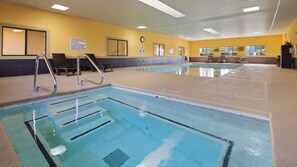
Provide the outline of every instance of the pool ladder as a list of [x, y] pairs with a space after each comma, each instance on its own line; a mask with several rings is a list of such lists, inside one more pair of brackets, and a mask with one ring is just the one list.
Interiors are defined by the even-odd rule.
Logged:
[[[92, 83], [97, 85], [101, 85], [103, 83], [104, 79], [104, 78], [103, 74], [95, 63], [89, 56], [85, 54], [82, 54], [78, 56], [77, 59], [77, 85], [83, 85], [83, 83], [84, 81]], [[86, 57], [91, 63], [93, 65], [100, 75], [100, 79], [99, 83], [97, 83], [93, 81], [85, 79], [84, 79], [80, 81], [79, 77], [80, 71], [80, 58], [82, 57]]]
[[138, 60], [137, 62], [137, 66], [139, 69], [141, 66], [144, 72], [145, 68], [144, 67], [145, 61], [143, 58], [142, 60]]
[[[35, 72], [33, 84], [33, 93], [38, 93], [39, 89], [41, 89], [50, 94], [51, 95], [55, 94], [57, 89], [57, 82], [52, 68], [46, 56], [47, 55], [41, 54], [37, 54], [37, 56], [35, 62]], [[39, 66], [39, 59], [40, 57], [44, 58], [46, 65], [50, 73], [51, 77], [53, 81], [53, 89], [52, 91], [41, 85], [37, 86], [37, 78]]]

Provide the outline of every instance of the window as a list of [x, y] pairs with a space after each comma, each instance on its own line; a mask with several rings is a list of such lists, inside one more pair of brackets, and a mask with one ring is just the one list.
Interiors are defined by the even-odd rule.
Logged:
[[260, 45], [258, 46], [246, 46], [246, 56], [265, 56], [266, 49], [265, 46]]
[[178, 55], [180, 56], [184, 56], [184, 47], [179, 47], [178, 50]]
[[238, 51], [237, 47], [228, 46], [226, 47], [221, 47], [220, 49], [222, 57], [223, 56], [236, 56], [237, 55], [237, 51]]
[[165, 56], [165, 45], [163, 44], [159, 44], [155, 43], [154, 46], [154, 56]]
[[107, 50], [108, 50], [107, 52], [108, 56], [128, 56], [128, 42], [127, 40], [123, 40], [117, 39], [107, 38]]
[[46, 31], [34, 30], [21, 28], [11, 27], [3, 27], [2, 30], [3, 35], [2, 38], [2, 55], [5, 56], [31, 56], [39, 54], [45, 54], [46, 52]]
[[213, 56], [214, 50], [213, 48], [200, 48], [200, 56]]

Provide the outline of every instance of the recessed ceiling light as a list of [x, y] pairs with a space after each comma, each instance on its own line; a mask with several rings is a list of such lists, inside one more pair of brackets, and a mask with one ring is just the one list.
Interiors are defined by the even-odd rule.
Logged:
[[257, 35], [262, 33], [260, 32], [254, 32], [253, 34]]
[[69, 9], [69, 7], [63, 6], [58, 4], [54, 4], [51, 8], [63, 11], [65, 11]]
[[185, 38], [186, 40], [190, 40], [192, 38]]
[[19, 29], [13, 29], [13, 32], [23, 32], [23, 30]]
[[258, 6], [254, 7], [252, 7], [243, 9], [243, 12], [251, 12], [260, 10], [260, 7]]
[[146, 29], [148, 27], [144, 26], [139, 26], [136, 28], [141, 29]]
[[139, 0], [139, 1], [144, 3], [163, 12], [177, 18], [184, 17], [185, 15], [174, 9], [169, 6], [158, 0]]
[[208, 29], [203, 29], [203, 30], [215, 35], [215, 34], [219, 34], [219, 32], [211, 28], [206, 28]]

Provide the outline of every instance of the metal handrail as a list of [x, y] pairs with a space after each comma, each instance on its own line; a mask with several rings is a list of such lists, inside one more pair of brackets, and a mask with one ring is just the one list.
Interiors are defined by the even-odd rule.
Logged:
[[[39, 88], [43, 89], [45, 91], [51, 95], [55, 94], [57, 90], [57, 82], [52, 68], [46, 56], [47, 55], [41, 54], [37, 54], [37, 56], [35, 62], [35, 71], [33, 87], [33, 91], [34, 93], [38, 93]], [[39, 57], [43, 57], [44, 59], [51, 76], [51, 77], [53, 81], [54, 87], [53, 86], [53, 91], [50, 90], [41, 85], [37, 86], [37, 78], [39, 66]]]
[[[86, 81], [94, 84], [101, 85], [103, 83], [104, 79], [104, 78], [103, 74], [95, 63], [88, 55], [84, 54], [80, 55], [77, 58], [77, 85], [83, 85], [83, 82]], [[93, 81], [85, 79], [83, 81], [82, 79], [80, 83], [79, 81], [80, 67], [80, 58], [82, 57], [86, 57], [96, 69], [100, 75], [101, 79], [99, 82], [99, 84]]]
[[140, 60], [142, 59], [138, 60], [137, 61], [137, 67], [141, 67], [139, 66], [143, 67], [145, 62], [145, 60], [144, 59]]

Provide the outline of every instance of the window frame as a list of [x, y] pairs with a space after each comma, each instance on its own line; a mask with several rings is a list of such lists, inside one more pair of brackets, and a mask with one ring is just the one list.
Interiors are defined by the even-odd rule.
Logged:
[[[204, 57], [209, 56], [213, 56], [214, 54], [214, 48], [208, 47], [201, 47], [203, 48], [199, 48], [199, 56], [203, 56]], [[200, 50], [204, 51], [203, 50], [203, 49], [207, 49], [208, 51], [208, 53], [204, 55], [202, 55], [202, 52]], [[209, 55], [211, 49], [212, 51], [211, 55], [210, 53]]]
[[[153, 52], [155, 57], [165, 57], [166, 54], [165, 53], [166, 53], [165, 44], [159, 43], [153, 43]], [[155, 55], [155, 45], [158, 45], [159, 50], [158, 55]], [[161, 56], [161, 48], [160, 50], [161, 47], [159, 46], [163, 45], [164, 53], [164, 55]]]
[[[129, 44], [128, 40], [116, 38], [111, 37], [107, 37], [106, 39], [107, 51], [107, 56], [128, 56], [128, 52], [129, 54], [128, 49], [129, 48], [128, 45]], [[109, 48], [108, 41], [111, 40], [116, 40], [117, 42], [117, 55], [109, 55]], [[122, 42], [126, 42], [126, 55], [119, 55], [119, 44], [120, 40]]]
[[[48, 32], [45, 30], [37, 29], [27, 28], [15, 26], [7, 26], [3, 25], [5, 26], [0, 26], [1, 28], [1, 56], [37, 56], [37, 54], [27, 54], [28, 48], [28, 31], [41, 32], [43, 32], [45, 34], [44, 38], [44, 53], [46, 56], [48, 49]], [[25, 43], [24, 47], [25, 51], [23, 55], [12, 54], [6, 55], [8, 54], [3, 54], [4, 40], [3, 35], [4, 37], [4, 28], [17, 29], [24, 30], [25, 32]]]
[[[220, 56], [237, 56], [238, 52], [238, 47], [234, 46], [223, 46], [221, 47], [220, 48]], [[228, 54], [225, 53], [226, 49], [227, 47], [228, 49]], [[222, 52], [222, 48], [224, 48], [224, 55]], [[236, 52], [234, 52], [234, 48], [236, 48]], [[230, 51], [231, 49], [231, 53], [230, 55]]]
[[[257, 56], [266, 56], [266, 46], [264, 45], [249, 45], [245, 47], [246, 51], [245, 53], [247, 57]], [[247, 47], [255, 47], [255, 49], [254, 53], [256, 53], [256, 55], [250, 55], [249, 56], [248, 51]], [[261, 53], [260, 51], [258, 55], [257, 52], [257, 47], [264, 47], [265, 53], [264, 51], [264, 55], [261, 55]]]
[[[178, 49], [178, 56], [185, 56], [185, 47], [183, 46], [179, 46]], [[182, 55], [180, 55], [180, 48], [181, 50]]]

